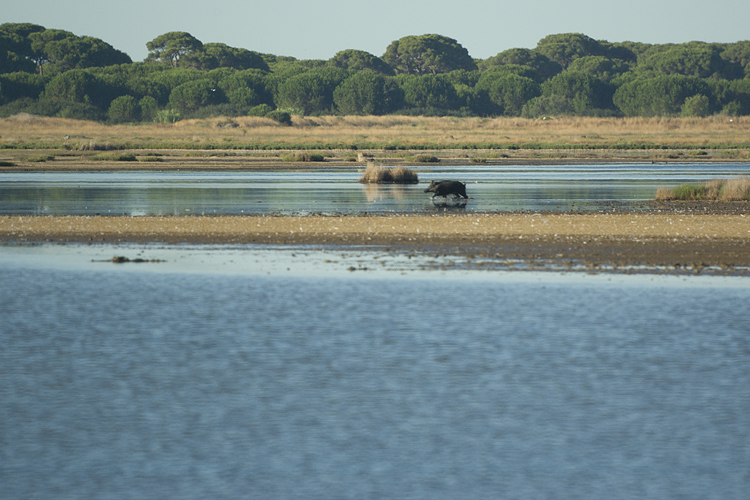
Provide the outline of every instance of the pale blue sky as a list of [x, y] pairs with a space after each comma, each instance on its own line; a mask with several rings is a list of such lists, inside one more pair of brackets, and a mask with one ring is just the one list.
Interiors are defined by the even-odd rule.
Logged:
[[436, 33], [454, 38], [475, 58], [487, 58], [510, 48], [533, 48], [544, 35], [577, 31], [596, 39], [618, 42], [627, 40], [650, 43], [678, 43], [690, 41], [731, 42], [750, 39], [750, 2], [745, 0], [631, 0], [619, 2], [606, 2], [599, 0], [462, 0], [383, 0], [363, 2], [355, 0], [271, 0], [263, 1], [219, 0], [215, 1], [165, 0], [3, 0], [0, 22], [28, 22], [100, 38], [127, 54], [135, 61], [142, 61], [147, 55], [146, 43], [165, 32], [185, 30], [203, 42], [220, 42], [235, 47], [304, 59], [328, 59], [342, 49], [361, 49], [381, 57], [390, 42], [404, 36]]

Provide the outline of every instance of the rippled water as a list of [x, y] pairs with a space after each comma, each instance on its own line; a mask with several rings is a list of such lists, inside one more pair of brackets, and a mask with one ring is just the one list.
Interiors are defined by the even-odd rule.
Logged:
[[354, 169], [317, 169], [306, 171], [263, 171], [229, 172], [224, 171], [140, 172], [55, 172], [3, 173], [0, 177], [0, 214], [30, 214], [63, 215], [79, 214], [130, 215], [280, 213], [284, 214], [343, 213], [422, 212], [445, 208], [434, 204], [423, 190], [430, 181], [451, 178], [467, 182], [467, 192], [472, 199], [460, 209], [480, 211], [587, 209], [586, 202], [635, 202], [653, 199], [658, 187], [750, 174], [750, 165], [732, 163], [728, 164], [603, 165], [502, 166], [494, 165], [417, 166], [420, 183], [416, 185], [362, 185], [357, 182], [361, 174]]
[[[274, 254], [235, 248], [135, 246], [4, 247], [0, 253], [0, 471], [1, 497], [75, 499], [132, 498], [236, 499], [241, 498], [410, 498], [745, 499], [750, 488], [750, 322], [746, 311], [750, 290], [744, 278], [590, 276], [549, 273], [490, 273], [346, 272], [346, 252], [335, 253], [311, 267], [272, 265]], [[118, 265], [98, 261], [120, 252], [168, 262]]]
[[[196, 499], [566, 498], [745, 499], [750, 488], [750, 323], [747, 313], [750, 289], [747, 278], [606, 275], [454, 270], [420, 270], [430, 256], [387, 254], [376, 248], [118, 245], [0, 245], [0, 498], [46, 499], [173, 498]], [[435, 210], [423, 187], [430, 179], [461, 178], [472, 197], [465, 210], [564, 209], [595, 201], [637, 201], [652, 198], [656, 187], [748, 173], [746, 165], [476, 167], [420, 167], [420, 186], [362, 186], [354, 171], [33, 173], [0, 174], [0, 214], [346, 213]], [[116, 264], [106, 261], [116, 255], [163, 262]]]

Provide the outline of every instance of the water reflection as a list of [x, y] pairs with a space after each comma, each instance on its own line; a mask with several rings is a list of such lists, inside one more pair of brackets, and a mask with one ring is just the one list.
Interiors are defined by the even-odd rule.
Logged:
[[404, 200], [408, 198], [409, 192], [413, 187], [412, 185], [390, 184], [362, 184], [362, 188], [368, 202], [373, 202], [389, 200]]
[[[482, 211], [587, 209], [586, 203], [617, 201], [635, 202], [652, 199], [658, 187], [750, 174], [748, 164], [726, 164], [634, 165], [577, 165], [531, 166], [463, 165], [418, 167], [419, 185], [365, 185], [358, 183], [359, 173], [354, 170], [324, 169], [305, 171], [266, 171], [228, 172], [219, 171], [141, 172], [41, 172], [0, 174], [0, 214], [56, 215], [95, 214], [160, 215], [211, 214], [224, 215], [278, 213], [283, 214], [338, 213], [430, 212], [437, 207]], [[443, 179], [456, 179], [466, 183], [470, 199], [466, 205], [433, 204], [429, 195], [423, 192], [425, 183]]]

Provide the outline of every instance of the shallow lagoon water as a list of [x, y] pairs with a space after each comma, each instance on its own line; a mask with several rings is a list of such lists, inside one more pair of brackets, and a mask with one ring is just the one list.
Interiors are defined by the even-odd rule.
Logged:
[[[749, 278], [733, 277], [482, 271], [456, 265], [446, 272], [431, 256], [387, 253], [378, 248], [160, 245], [0, 245], [0, 497], [78, 499], [135, 498], [235, 499], [240, 498], [310, 499], [421, 498], [745, 499], [750, 487], [750, 322], [746, 313], [750, 292]], [[301, 173], [129, 173], [13, 174], [0, 176], [1, 213], [112, 213], [146, 214], [424, 211], [434, 209], [419, 186], [368, 189], [347, 172]], [[467, 167], [462, 174], [473, 197], [466, 210], [557, 209], [592, 201], [649, 199], [658, 186], [745, 173], [746, 165], [666, 167], [594, 167]], [[447, 167], [420, 171], [421, 182], [453, 175]], [[108, 260], [118, 255], [162, 262], [116, 264]]]
[[0, 176], [0, 214], [76, 215], [81, 214], [123, 215], [248, 214], [268, 213], [291, 214], [326, 213], [347, 214], [397, 212], [427, 212], [445, 208], [443, 204], [434, 205], [423, 190], [431, 180], [454, 178], [467, 183], [467, 192], [472, 199], [460, 209], [479, 211], [599, 209], [599, 205], [587, 206], [591, 202], [637, 202], [653, 199], [658, 187], [749, 174], [750, 168], [747, 164], [724, 164], [612, 165], [486, 165], [418, 166], [419, 185], [362, 185], [357, 182], [361, 174], [352, 169], [317, 168], [306, 171], [258, 171], [228, 172], [224, 171], [138, 172], [52, 172], [5, 173]]
[[[747, 278], [565, 274], [550, 272], [423, 271], [406, 256], [385, 266], [362, 264], [385, 258], [379, 250], [239, 246], [231, 247], [135, 245], [0, 246], [0, 292], [3, 348], [0, 352], [0, 481], [6, 498], [365, 498], [692, 498], [741, 499], [750, 488], [750, 324], [746, 311], [750, 290]], [[116, 264], [105, 261], [117, 255], [165, 262]]]

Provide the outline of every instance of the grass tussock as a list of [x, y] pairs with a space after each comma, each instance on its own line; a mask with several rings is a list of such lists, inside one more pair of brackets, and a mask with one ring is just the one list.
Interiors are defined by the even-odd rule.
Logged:
[[136, 155], [132, 153], [99, 153], [101, 154], [92, 155], [89, 159], [96, 161], [137, 161]]
[[673, 201], [676, 199], [672, 188], [662, 187], [658, 187], [656, 193], [655, 200], [661, 202], [669, 201]]
[[743, 177], [728, 179], [714, 179], [701, 184], [688, 183], [677, 186], [673, 188], [667, 188], [661, 187], [657, 189], [655, 201], [721, 201], [725, 202], [734, 201], [750, 201], [750, 177]]
[[294, 153], [282, 154], [280, 157], [282, 161], [289, 162], [325, 162], [325, 156], [321, 154], [304, 152], [302, 153]]
[[38, 163], [50, 161], [54, 160], [55, 156], [50, 154], [44, 154], [42, 155], [34, 155], [26, 157], [25, 161], [30, 162], [34, 162]]
[[408, 156], [404, 159], [407, 161], [417, 163], [436, 163], [440, 161], [440, 159], [433, 155], [419, 154], [420, 155]]
[[722, 192], [722, 199], [729, 201], [742, 200], [746, 200], [750, 201], [750, 177], [743, 176], [738, 178], [730, 179], [727, 181]]
[[369, 163], [359, 182], [367, 184], [383, 184], [387, 183], [406, 184], [411, 184], [418, 183], [418, 175], [404, 166], [392, 167], [382, 167]]

